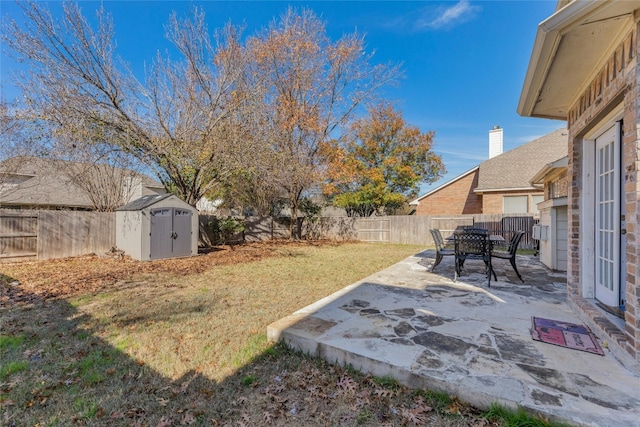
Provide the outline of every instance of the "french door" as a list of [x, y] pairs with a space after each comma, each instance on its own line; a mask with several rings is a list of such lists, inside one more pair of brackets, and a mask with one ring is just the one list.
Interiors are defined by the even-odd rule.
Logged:
[[621, 252], [620, 229], [621, 214], [620, 207], [620, 124], [618, 122], [596, 139], [595, 172], [596, 195], [595, 214], [595, 278], [596, 282], [595, 291], [595, 298], [605, 304], [616, 308], [621, 304], [620, 294], [620, 256]]

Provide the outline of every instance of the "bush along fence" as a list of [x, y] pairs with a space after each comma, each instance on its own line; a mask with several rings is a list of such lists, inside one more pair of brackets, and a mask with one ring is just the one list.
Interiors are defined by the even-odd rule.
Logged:
[[[115, 213], [77, 211], [20, 210], [0, 209], [0, 261], [39, 260], [108, 252], [115, 247]], [[297, 225], [301, 238], [311, 240], [328, 239], [340, 241], [359, 241], [402, 244], [412, 244], [434, 247], [429, 229], [438, 227], [445, 237], [458, 229], [471, 226], [487, 228], [494, 234], [500, 234], [508, 241], [516, 230], [526, 231], [520, 247], [534, 250], [536, 242], [532, 237], [532, 229], [536, 221], [531, 215], [458, 215], [454, 216], [394, 216], [361, 218], [339, 217], [329, 217], [299, 218]], [[199, 215], [200, 233], [199, 246], [203, 248], [221, 244], [229, 244], [290, 238], [290, 218], [258, 217], [236, 218]]]
[[[289, 239], [291, 235], [290, 229], [291, 221], [290, 217], [251, 217], [241, 218], [219, 217], [212, 215], [199, 215], [201, 245], [216, 244], [263, 241], [283, 239]], [[356, 219], [345, 217], [319, 217], [311, 219], [298, 218], [297, 227], [302, 238], [309, 240], [327, 239], [344, 241], [357, 239]]]

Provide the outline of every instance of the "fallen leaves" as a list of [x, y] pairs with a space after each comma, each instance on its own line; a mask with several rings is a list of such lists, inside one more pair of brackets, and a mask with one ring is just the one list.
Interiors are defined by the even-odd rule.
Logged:
[[125, 286], [132, 281], [132, 277], [154, 273], [168, 273], [178, 276], [199, 274], [216, 266], [250, 262], [279, 255], [278, 248], [293, 245], [304, 245], [304, 242], [260, 242], [238, 245], [232, 250], [227, 246], [218, 247], [208, 253], [192, 257], [156, 260], [152, 261], [138, 261], [128, 257], [112, 257], [101, 255], [92, 255], [43, 261], [3, 264], [3, 280], [0, 280], [0, 306], [9, 303], [26, 303], [48, 299], [65, 298], [82, 294], [103, 291], [115, 285]]
[[[11, 285], [0, 278], [0, 303], [21, 303], [6, 311], [14, 311], [10, 330], [30, 338], [15, 354], [16, 359], [29, 361], [31, 370], [21, 375], [16, 375], [0, 385], [0, 424], [9, 425], [30, 415], [30, 425], [36, 425], [39, 419], [58, 411], [62, 423], [83, 425], [92, 416], [90, 424], [164, 427], [198, 425], [240, 426], [273, 425], [355, 425], [372, 426], [405, 425], [464, 426], [484, 427], [495, 425], [480, 418], [458, 401], [431, 403], [420, 397], [424, 392], [412, 390], [390, 382], [360, 375], [352, 369], [333, 365], [277, 347], [275, 352], [248, 362], [240, 370], [221, 381], [214, 380], [198, 371], [176, 379], [161, 376], [138, 354], [127, 355], [111, 352], [112, 348], [92, 334], [92, 325], [84, 323], [86, 314], [78, 311], [55, 298], [103, 290], [126, 290], [142, 281], [164, 299], [165, 287], [181, 287], [181, 280], [171, 278], [157, 283], [144, 274], [163, 269], [178, 274], [190, 274], [215, 265], [276, 256], [285, 253], [284, 244], [273, 246], [257, 244], [186, 259], [142, 263], [130, 260], [95, 257], [10, 265], [10, 275], [20, 279], [20, 285]], [[86, 374], [77, 364], [92, 353], [111, 356], [110, 364], [94, 368], [105, 379], [87, 386]], [[76, 398], [83, 395], [88, 406], [75, 406]], [[21, 306], [22, 302], [40, 304], [37, 308]], [[33, 329], [42, 337], [40, 341], [34, 340]], [[44, 370], [53, 363], [62, 369]], [[138, 331], [146, 326], [144, 322], [138, 322]], [[161, 351], [150, 343], [152, 352]], [[69, 327], [79, 322], [75, 329]]]
[[353, 393], [355, 392], [357, 388], [357, 384], [353, 379], [348, 376], [343, 376], [337, 384], [344, 391]]

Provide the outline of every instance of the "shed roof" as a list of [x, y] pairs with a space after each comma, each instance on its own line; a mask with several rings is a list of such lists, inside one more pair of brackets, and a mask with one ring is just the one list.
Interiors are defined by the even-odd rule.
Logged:
[[182, 201], [174, 195], [169, 193], [161, 194], [147, 195], [143, 196], [116, 209], [116, 211], [135, 211], [144, 209], [157, 203], [162, 200], [172, 197], [176, 198], [178, 200]]
[[561, 128], [549, 134], [534, 140], [481, 163], [479, 167], [478, 187], [474, 191], [479, 193], [493, 191], [523, 190], [534, 189], [530, 181], [544, 166], [567, 155], [568, 151], [568, 134], [566, 128]]

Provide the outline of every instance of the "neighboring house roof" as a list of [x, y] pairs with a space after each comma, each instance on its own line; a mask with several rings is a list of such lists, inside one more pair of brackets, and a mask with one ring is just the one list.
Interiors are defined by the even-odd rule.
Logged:
[[448, 186], [478, 170], [479, 166], [473, 168], [452, 179], [423, 195], [410, 202], [409, 205], [418, 205], [421, 200], [435, 193]]
[[[88, 164], [27, 156], [15, 157], [0, 162], [0, 205], [16, 205], [91, 209], [93, 205], [86, 192], [73, 183], [71, 177], [75, 171], [81, 172]], [[149, 189], [159, 190], [164, 188], [162, 184], [146, 176], [133, 171], [123, 170], [122, 171], [134, 177], [139, 178], [142, 186]], [[118, 169], [107, 165], [101, 165], [98, 167], [113, 170]]]
[[640, 8], [640, 1], [567, 1], [563, 0], [558, 2], [557, 9], [554, 14], [539, 24], [533, 49], [517, 110], [519, 115], [566, 120], [570, 102], [574, 101], [580, 85], [586, 81], [611, 46], [624, 35], [619, 31], [628, 23], [634, 22], [634, 10]]
[[539, 188], [532, 185], [530, 179], [545, 165], [567, 155], [568, 150], [567, 129], [561, 128], [549, 134], [494, 157], [450, 180], [436, 188], [422, 195], [409, 203], [411, 205], [418, 205], [421, 200], [449, 186], [474, 172], [478, 171], [478, 187], [472, 190], [477, 193], [496, 191], [531, 190], [539, 190]]
[[478, 193], [497, 191], [530, 190], [538, 189], [531, 185], [530, 181], [532, 177], [538, 173], [543, 166], [567, 155], [568, 149], [568, 134], [566, 129], [562, 128], [542, 137], [525, 144], [485, 161], [479, 165], [478, 187], [474, 191]]

